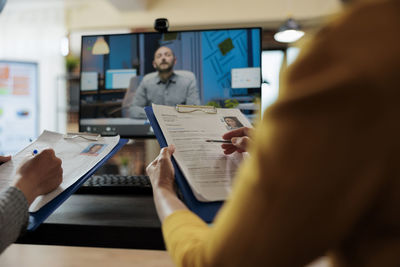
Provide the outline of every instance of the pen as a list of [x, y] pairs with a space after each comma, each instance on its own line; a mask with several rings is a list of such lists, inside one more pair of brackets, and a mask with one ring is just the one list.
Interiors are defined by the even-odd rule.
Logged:
[[32, 153], [32, 156], [36, 156], [34, 155], [38, 154], [38, 150], [36, 149], [34, 149]]
[[206, 142], [221, 143], [225, 143], [232, 144], [231, 140], [206, 140]]

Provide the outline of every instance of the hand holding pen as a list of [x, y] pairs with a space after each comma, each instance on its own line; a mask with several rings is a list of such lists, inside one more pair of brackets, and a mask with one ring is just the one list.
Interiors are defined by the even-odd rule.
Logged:
[[62, 174], [63, 172], [60, 159], [56, 156], [53, 149], [43, 149], [40, 153], [36, 149], [31, 152], [35, 156], [29, 159], [20, 166], [15, 177], [13, 186], [18, 188], [24, 195], [29, 205], [31, 204], [36, 197], [50, 192], [58, 187], [62, 181]]
[[254, 129], [246, 127], [242, 127], [228, 132], [223, 135], [222, 137], [225, 141], [229, 141], [226, 143], [224, 142], [221, 146], [224, 151], [224, 154], [231, 154], [235, 152], [236, 151], [240, 153], [246, 152], [251, 142], [251, 138], [250, 137], [253, 130]]
[[207, 140], [206, 141], [206, 142], [215, 143], [221, 143], [232, 144], [232, 141], [230, 140], [219, 140], [209, 139]]

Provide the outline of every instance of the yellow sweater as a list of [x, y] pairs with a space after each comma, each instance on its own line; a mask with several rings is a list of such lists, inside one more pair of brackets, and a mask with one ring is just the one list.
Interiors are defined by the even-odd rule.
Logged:
[[337, 20], [321, 31], [310, 46], [300, 54], [298, 60], [289, 70], [279, 100], [265, 112], [262, 122], [256, 127], [255, 144], [250, 150], [251, 156], [243, 165], [238, 174], [232, 195], [217, 216], [213, 225], [209, 227], [189, 211], [178, 211], [167, 217], [163, 224], [163, 232], [167, 248], [178, 266], [291, 266], [303, 266], [318, 257], [327, 254], [331, 256], [335, 266], [400, 266], [400, 46], [400, 0], [378, 0], [361, 3], [349, 9]]

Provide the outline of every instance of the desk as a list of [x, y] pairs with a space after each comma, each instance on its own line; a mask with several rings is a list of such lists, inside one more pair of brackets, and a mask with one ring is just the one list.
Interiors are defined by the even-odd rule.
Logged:
[[[117, 101], [115, 100], [111, 100], [113, 101], [108, 101], [90, 102], [88, 103], [84, 101], [81, 101], [80, 110], [82, 115], [83, 113], [83, 116], [91, 118], [112, 117], [121, 117], [121, 110], [122, 100]], [[123, 95], [121, 98], [122, 99]]]
[[107, 247], [116, 248], [151, 249], [161, 250], [165, 249], [161, 230], [161, 224], [158, 218], [153, 201], [152, 196], [112, 195], [92, 195], [77, 194], [73, 195], [65, 202], [43, 223], [33, 232], [28, 232], [16, 241], [17, 243], [28, 244], [60, 245], [75, 246]]
[[88, 248], [76, 247], [54, 246], [32, 245], [28, 245], [12, 244], [0, 257], [0, 266], [5, 267], [19, 267], [23, 266], [36, 267], [57, 267], [74, 266], [97, 267], [104, 267], [115, 266], [122, 267], [126, 266], [133, 267], [162, 267], [169, 267], [174, 265], [168, 253], [164, 251], [142, 250], [115, 249], [105, 248]]

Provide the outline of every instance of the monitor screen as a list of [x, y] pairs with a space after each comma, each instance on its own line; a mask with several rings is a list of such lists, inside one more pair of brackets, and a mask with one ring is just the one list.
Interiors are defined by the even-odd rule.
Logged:
[[174, 106], [178, 104], [188, 104], [213, 105], [219, 107], [229, 107], [236, 106], [250, 117], [259, 109], [259, 100], [261, 93], [261, 28], [243, 28], [241, 29], [228, 29], [185, 31], [162, 33], [157, 32], [82, 36], [79, 127], [81, 131], [99, 133], [103, 135], [112, 135], [119, 134], [124, 137], [148, 137], [154, 135], [143, 111], [143, 106], [148, 106], [154, 103]]
[[27, 145], [38, 136], [38, 64], [30, 62], [4, 61], [0, 59], [0, 155], [12, 155], [19, 151]]

